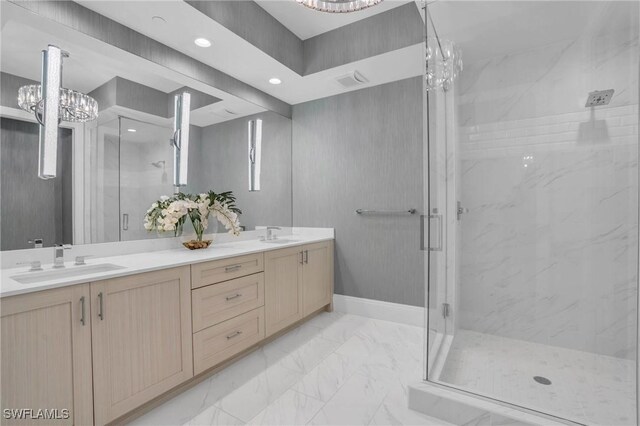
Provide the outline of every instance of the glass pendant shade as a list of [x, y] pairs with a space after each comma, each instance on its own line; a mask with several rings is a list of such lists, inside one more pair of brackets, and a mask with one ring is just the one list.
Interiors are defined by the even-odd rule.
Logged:
[[61, 49], [56, 46], [49, 45], [47, 50], [42, 51], [42, 73], [40, 95], [40, 101], [36, 104], [40, 107], [40, 111], [35, 111], [36, 118], [40, 124], [39, 129], [39, 148], [38, 177], [45, 180], [55, 178], [57, 165], [57, 147], [59, 116], [59, 88], [61, 87], [62, 75], [62, 62], [64, 54]]
[[448, 90], [463, 69], [462, 52], [452, 41], [431, 37], [427, 39], [426, 58], [426, 89], [429, 90], [443, 89]]
[[381, 3], [384, 0], [295, 0], [299, 3], [309, 8], [319, 11], [333, 13], [342, 13], [355, 12]]

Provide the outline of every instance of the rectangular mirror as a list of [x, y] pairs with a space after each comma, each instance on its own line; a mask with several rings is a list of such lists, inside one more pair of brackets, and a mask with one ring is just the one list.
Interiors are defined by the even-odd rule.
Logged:
[[[40, 239], [46, 248], [58, 244], [83, 244], [171, 237], [172, 233], [147, 232], [143, 227], [144, 215], [151, 204], [162, 196], [173, 194], [175, 169], [173, 147], [170, 141], [174, 136], [174, 95], [188, 92], [190, 97], [188, 165], [187, 185], [179, 187], [182, 192], [192, 193], [233, 191], [241, 210], [240, 223], [247, 230], [266, 225], [291, 226], [291, 119], [257, 104], [150, 61], [34, 13], [14, 3], [1, 2], [2, 29], [0, 118], [2, 126], [0, 160], [2, 200], [0, 216], [2, 250], [32, 249]], [[65, 60], [61, 86], [85, 93], [98, 101], [99, 119], [85, 123], [61, 123], [58, 129], [56, 177], [45, 181], [38, 178], [38, 126], [33, 115], [21, 110], [16, 102], [20, 86], [40, 83], [41, 53], [51, 43], [70, 54]], [[261, 191], [249, 191], [247, 136], [249, 122], [262, 119]], [[221, 225], [217, 232], [226, 232]]]

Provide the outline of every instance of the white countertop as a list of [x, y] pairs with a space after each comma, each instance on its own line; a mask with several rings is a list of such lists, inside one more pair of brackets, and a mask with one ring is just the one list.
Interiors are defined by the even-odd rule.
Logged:
[[[283, 235], [278, 238], [289, 241], [285, 243], [272, 243], [255, 240], [249, 240], [232, 242], [214, 243], [208, 249], [188, 250], [184, 248], [130, 254], [86, 259], [87, 266], [93, 265], [112, 264], [123, 267], [122, 269], [64, 277], [28, 284], [24, 284], [12, 279], [12, 276], [29, 274], [28, 267], [2, 269], [0, 277], [0, 297], [4, 297], [78, 284], [97, 281], [134, 274], [238, 256], [248, 254], [267, 251], [333, 239], [333, 228], [329, 232], [298, 233], [291, 235]], [[65, 264], [67, 270], [84, 268], [84, 266], [75, 266], [73, 260], [69, 259]], [[52, 265], [43, 265], [44, 271], [52, 271]]]

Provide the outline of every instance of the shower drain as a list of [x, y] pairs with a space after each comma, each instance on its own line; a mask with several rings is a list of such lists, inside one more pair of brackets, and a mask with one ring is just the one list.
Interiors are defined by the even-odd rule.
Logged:
[[545, 377], [541, 376], [534, 376], [533, 379], [538, 383], [544, 385], [551, 385], [552, 383], [550, 380]]

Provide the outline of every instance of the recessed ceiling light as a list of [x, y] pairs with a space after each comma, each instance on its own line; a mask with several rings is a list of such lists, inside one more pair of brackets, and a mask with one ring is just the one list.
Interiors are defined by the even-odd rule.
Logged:
[[133, 133], [137, 131], [136, 129], [131, 128], [127, 129], [128, 132], [132, 132]]
[[194, 41], [195, 44], [200, 47], [209, 47], [211, 46], [211, 42], [208, 40], [204, 38], [196, 38]]
[[282, 81], [278, 78], [276, 77], [272, 77], [274, 78], [270, 78], [269, 81], [270, 84], [277, 85], [281, 84]]
[[166, 23], [166, 21], [163, 17], [159, 16], [153, 16], [152, 18], [152, 22], [162, 24]]

